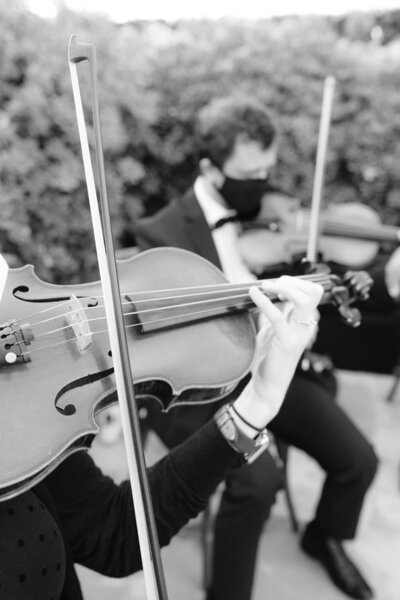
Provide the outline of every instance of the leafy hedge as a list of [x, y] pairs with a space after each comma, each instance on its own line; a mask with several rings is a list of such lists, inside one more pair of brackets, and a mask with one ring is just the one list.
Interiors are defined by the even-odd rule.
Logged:
[[[331, 73], [337, 80], [326, 175], [325, 198], [331, 202], [362, 201], [378, 210], [387, 222], [396, 222], [400, 203], [400, 112], [398, 104], [400, 47], [398, 37], [400, 12], [353, 15], [345, 18], [293, 17], [252, 22], [234, 20], [167, 23], [142, 21], [118, 27], [100, 16], [87, 17], [63, 10], [55, 21], [45, 21], [25, 11], [20, 5], [0, 0], [0, 246], [12, 265], [35, 264], [40, 277], [56, 283], [88, 281], [98, 277], [67, 59], [69, 34], [76, 33], [81, 40], [94, 42], [97, 48], [99, 89], [107, 181], [117, 246], [128, 240], [129, 224], [138, 214], [152, 212], [182, 192], [191, 183], [197, 166], [192, 127], [195, 112], [212, 97], [243, 91], [262, 99], [275, 116], [281, 132], [280, 159], [274, 175], [275, 183], [308, 201], [311, 194], [324, 78]], [[89, 97], [85, 65], [80, 66], [85, 96]]]

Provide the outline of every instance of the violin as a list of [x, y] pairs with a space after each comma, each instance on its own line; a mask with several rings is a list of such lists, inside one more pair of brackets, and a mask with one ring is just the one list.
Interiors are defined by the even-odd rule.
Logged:
[[[95, 416], [116, 401], [116, 387], [104, 304], [100, 282], [66, 286], [59, 286], [40, 281], [31, 266], [10, 270], [1, 304], [1, 313], [6, 320], [0, 326], [0, 431], [0, 449], [2, 460], [0, 499], [8, 499], [31, 487], [43, 478], [70, 454], [89, 447], [98, 429]], [[133, 378], [138, 399], [156, 398], [165, 411], [176, 405], [217, 400], [228, 394], [251, 369], [256, 343], [255, 325], [249, 310], [254, 306], [247, 292], [253, 284], [230, 284], [216, 267], [198, 255], [175, 248], [157, 248], [118, 262], [125, 330], [129, 344], [135, 355]], [[317, 273], [301, 276], [324, 285], [323, 302], [334, 302], [348, 321], [359, 318], [357, 311], [349, 306], [357, 297], [354, 288], [330, 273]]]
[[[310, 217], [310, 212], [301, 207], [299, 200], [277, 193], [268, 193], [263, 199], [261, 211], [255, 220], [242, 223], [242, 231], [239, 241], [239, 251], [244, 261], [251, 271], [258, 274], [276, 270], [277, 265], [290, 265], [306, 252]], [[362, 269], [368, 267], [376, 257], [381, 243], [386, 242], [398, 245], [400, 241], [400, 228], [382, 224], [376, 212], [366, 205], [359, 203], [347, 203], [332, 206], [322, 211], [320, 222], [321, 233], [319, 247], [320, 252], [324, 261], [336, 263], [352, 269]]]

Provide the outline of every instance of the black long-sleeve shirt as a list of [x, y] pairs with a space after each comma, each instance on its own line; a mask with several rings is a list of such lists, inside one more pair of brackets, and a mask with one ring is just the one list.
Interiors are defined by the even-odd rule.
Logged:
[[[62, 600], [81, 600], [82, 596], [73, 563], [78, 563], [110, 577], [124, 577], [142, 568], [139, 543], [129, 482], [117, 485], [96, 466], [90, 456], [83, 452], [78, 452], [69, 458], [32, 491], [15, 499], [0, 504], [0, 597], [9, 600], [45, 600], [53, 597]], [[240, 464], [238, 456], [220, 435], [214, 423], [210, 421], [194, 435], [149, 469], [149, 479], [160, 546], [166, 545], [185, 523], [204, 509], [211, 494], [232, 468]], [[37, 595], [36, 590], [50, 582], [56, 595], [46, 587], [46, 594]], [[24, 517], [23, 532], [15, 526], [22, 515]]]

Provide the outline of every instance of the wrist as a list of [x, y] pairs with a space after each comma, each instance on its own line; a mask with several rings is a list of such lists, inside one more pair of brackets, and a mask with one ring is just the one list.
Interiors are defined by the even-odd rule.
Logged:
[[281, 405], [287, 390], [277, 386], [265, 386], [259, 394], [255, 387], [253, 379], [251, 380], [234, 403], [235, 410], [252, 426], [254, 430], [259, 430], [266, 427], [271, 420], [275, 417]]
[[231, 404], [225, 404], [214, 414], [214, 419], [220, 432], [227, 442], [241, 457], [243, 462], [250, 463], [254, 461], [267, 447], [269, 442], [268, 434], [265, 428], [259, 431], [256, 430], [249, 425], [245, 423], [238, 417], [233, 409]]
[[263, 431], [264, 427], [260, 428], [255, 425], [246, 419], [239, 411], [235, 405], [235, 403], [231, 403], [230, 408], [231, 414], [233, 419], [239, 428], [247, 435], [254, 438], [261, 432]]

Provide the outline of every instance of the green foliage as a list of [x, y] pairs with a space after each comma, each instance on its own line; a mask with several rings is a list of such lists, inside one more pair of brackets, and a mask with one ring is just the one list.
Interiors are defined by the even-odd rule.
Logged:
[[[273, 182], [307, 201], [311, 197], [324, 78], [333, 74], [337, 80], [326, 173], [325, 197], [331, 202], [361, 201], [373, 206], [389, 222], [396, 222], [400, 201], [400, 112], [397, 105], [400, 80], [398, 26], [400, 12], [354, 15], [344, 18], [284, 18], [254, 22], [233, 20], [166, 23], [137, 23], [116, 27], [101, 16], [81, 16], [63, 9], [56, 21], [46, 21], [27, 13], [20, 4], [0, 1], [0, 164], [1, 248], [12, 266], [33, 263], [42, 279], [56, 283], [94, 280], [98, 276], [90, 217], [68, 67], [67, 50], [69, 36], [75, 32], [80, 40], [96, 43], [98, 58], [98, 82], [108, 191], [117, 246], [124, 242], [130, 223], [141, 213], [150, 213], [183, 192], [194, 179], [197, 161], [193, 137], [193, 120], [197, 110], [215, 96], [244, 92], [261, 99], [270, 109], [280, 128], [280, 157]], [[83, 62], [79, 68], [87, 109], [90, 98], [86, 66]]]

